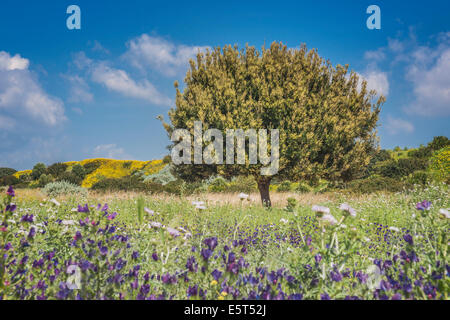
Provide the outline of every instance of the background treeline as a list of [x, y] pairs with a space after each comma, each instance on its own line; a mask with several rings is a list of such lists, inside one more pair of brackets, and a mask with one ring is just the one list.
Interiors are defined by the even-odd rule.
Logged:
[[[175, 175], [168, 155], [164, 159], [137, 165], [132, 161], [125, 161], [98, 159], [89, 160], [84, 163], [55, 163], [49, 166], [42, 163], [37, 164], [30, 170], [19, 172], [10, 168], [0, 168], [0, 186], [13, 185], [17, 188], [41, 188], [50, 195], [85, 193], [85, 187], [97, 191], [136, 191], [152, 193], [168, 193], [182, 195], [205, 192], [257, 192], [257, 185], [253, 177], [238, 176], [228, 180], [218, 175], [202, 181], [194, 182], [184, 181]], [[272, 191], [278, 192], [319, 193], [337, 190], [358, 193], [368, 193], [380, 191], [386, 191], [395, 192], [410, 188], [415, 185], [425, 185], [434, 181], [450, 183], [450, 140], [446, 137], [440, 136], [434, 138], [428, 145], [413, 149], [402, 148], [397, 147], [392, 150], [381, 150], [372, 152], [370, 164], [353, 180], [348, 182], [328, 181], [319, 178], [306, 181], [280, 181], [275, 179], [270, 187]]]

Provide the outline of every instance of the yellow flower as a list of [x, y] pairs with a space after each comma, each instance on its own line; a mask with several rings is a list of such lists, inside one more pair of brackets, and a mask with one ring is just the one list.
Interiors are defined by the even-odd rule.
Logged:
[[218, 299], [219, 300], [224, 300], [224, 297], [223, 296], [219, 296]]
[[220, 294], [224, 297], [225, 297], [229, 294], [228, 293], [224, 291]]
[[214, 279], [211, 283], [211, 285], [215, 286], [216, 285], [219, 283], [215, 280]]

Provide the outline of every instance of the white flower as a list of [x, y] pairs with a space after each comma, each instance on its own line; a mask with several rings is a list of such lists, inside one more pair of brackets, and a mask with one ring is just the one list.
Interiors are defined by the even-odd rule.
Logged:
[[182, 234], [179, 231], [173, 228], [169, 227], [166, 228], [166, 229], [169, 233], [171, 236], [176, 237], [180, 236]]
[[238, 195], [241, 200], [247, 200], [249, 196], [250, 195], [243, 193], [241, 193]]
[[401, 231], [396, 227], [389, 227], [389, 230], [397, 232]]
[[57, 206], [58, 206], [62, 205], [55, 199], [53, 198], [49, 201], [51, 202]]
[[6, 221], [11, 224], [16, 224], [16, 221], [14, 220], [10, 220], [12, 219]]
[[146, 207], [144, 207], [144, 211], [149, 214], [152, 215], [155, 213], [154, 211]]
[[185, 233], [185, 234], [183, 238], [185, 240], [192, 237], [192, 234], [189, 232]]
[[207, 208], [203, 205], [196, 205], [196, 207], [195, 208], [199, 210], [204, 210]]
[[200, 206], [204, 205], [204, 202], [202, 201], [192, 201], [192, 205], [196, 206]]
[[450, 214], [448, 210], [449, 209], [440, 209], [439, 211], [440, 215], [447, 219], [450, 218]]
[[321, 218], [321, 219], [330, 224], [333, 225], [337, 224], [338, 222], [333, 215], [329, 214], [324, 214]]
[[157, 222], [152, 222], [151, 221], [150, 226], [154, 228], [159, 228], [163, 227], [161, 223]]
[[78, 212], [78, 209], [77, 208], [73, 208], [72, 207], [71, 212]]
[[73, 225], [76, 223], [72, 220], [62, 220], [61, 224], [66, 225], [66, 226], [69, 225]]
[[353, 217], [356, 217], [356, 210], [354, 209], [346, 203], [344, 203], [340, 205], [339, 209], [340, 209], [347, 212], [349, 214]]
[[330, 214], [330, 209], [326, 207], [322, 206], [315, 205], [312, 207], [312, 211], [317, 212], [315, 213], [326, 214]]
[[285, 223], [283, 224], [287, 224], [289, 221], [283, 218], [279, 220], [281, 221], [279, 222]]

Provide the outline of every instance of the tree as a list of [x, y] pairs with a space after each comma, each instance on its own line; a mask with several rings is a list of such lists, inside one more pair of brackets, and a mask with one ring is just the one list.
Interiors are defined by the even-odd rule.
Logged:
[[447, 137], [443, 136], [437, 136], [433, 138], [433, 139], [429, 144], [428, 142], [427, 148], [431, 149], [431, 151], [436, 151], [441, 149], [450, 145], [450, 141]]
[[33, 168], [31, 174], [32, 179], [34, 180], [38, 180], [41, 176], [43, 174], [46, 172], [46, 168], [45, 164], [41, 163], [37, 163]]
[[[279, 168], [276, 178], [293, 180], [325, 178], [331, 180], [349, 180], [370, 162], [369, 152], [378, 147], [375, 129], [381, 105], [385, 100], [383, 96], [376, 98], [376, 91], [368, 91], [366, 81], [361, 81], [356, 73], [348, 71], [348, 65], [334, 67], [319, 56], [316, 50], [308, 50], [304, 44], [298, 49], [289, 49], [281, 43], [273, 42], [269, 48], [262, 47], [261, 52], [248, 45], [240, 51], [237, 46], [218, 47], [204, 53], [198, 53], [196, 61], [191, 60], [185, 79], [185, 88], [182, 93], [176, 81], [176, 108], [169, 111], [170, 124], [162, 122], [170, 137], [175, 129], [183, 128], [194, 134], [194, 121], [202, 121], [204, 130], [214, 128], [223, 132], [227, 129], [279, 129]], [[176, 172], [182, 179], [199, 180], [218, 174], [227, 177], [242, 175], [253, 175], [256, 180], [263, 204], [270, 206], [269, 185], [274, 176], [261, 175], [262, 164], [250, 164], [247, 153], [244, 165], [208, 164], [186, 165], [176, 165]], [[175, 143], [168, 148], [174, 148]]]

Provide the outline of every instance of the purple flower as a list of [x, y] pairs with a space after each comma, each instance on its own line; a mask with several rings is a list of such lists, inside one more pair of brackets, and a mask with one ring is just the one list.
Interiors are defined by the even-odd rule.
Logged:
[[232, 252], [230, 252], [228, 256], [228, 262], [229, 264], [233, 263], [236, 259], [236, 257], [234, 253]]
[[196, 262], [195, 257], [191, 256], [192, 257], [189, 257], [186, 264], [186, 268], [190, 271], [193, 272], [197, 272], [198, 268], [198, 264], [196, 264]]
[[409, 234], [405, 234], [403, 237], [403, 238], [408, 244], [412, 245], [413, 243], [413, 239], [411, 235]]
[[74, 240], [77, 241], [81, 239], [82, 239], [82, 235], [80, 231], [77, 231], [74, 237]]
[[187, 290], [187, 295], [188, 297], [192, 296], [196, 296], [198, 293], [198, 285], [196, 285], [192, 287], [190, 285], [189, 288]]
[[330, 296], [325, 292], [326, 293], [321, 294], [321, 300], [331, 300]]
[[132, 255], [132, 259], [137, 259], [139, 256], [139, 252], [137, 251], [133, 251]]
[[342, 280], [342, 276], [339, 271], [331, 271], [330, 276], [333, 281], [338, 282]]
[[203, 243], [208, 246], [209, 249], [213, 251], [216, 247], [218, 243], [217, 237], [210, 237], [212, 238], [208, 238], [204, 239]]
[[36, 233], [36, 231], [34, 227], [31, 227], [29, 232], [28, 237], [30, 239], [34, 238], [34, 237]]
[[116, 212], [111, 213], [113, 214], [108, 215], [107, 219], [110, 220], [112, 220], [116, 218], [117, 214]]
[[392, 296], [392, 300], [402, 300], [402, 298], [401, 294], [397, 293]]
[[211, 256], [212, 255], [212, 251], [209, 249], [203, 249], [201, 250], [201, 254], [203, 258], [203, 259], [207, 261]]
[[416, 209], [422, 211], [429, 210], [431, 206], [431, 202], [426, 200], [423, 201], [416, 204]]
[[15, 192], [12, 186], [9, 186], [9, 187], [6, 193], [8, 196], [13, 197], [15, 196]]
[[88, 213], [89, 212], [89, 208], [87, 204], [83, 205], [85, 206], [78, 205], [78, 212], [84, 213]]
[[152, 255], [152, 259], [155, 261], [158, 261], [158, 256], [156, 252], [155, 251]]
[[35, 216], [26, 214], [24, 215], [23, 215], [20, 221], [23, 222], [28, 222], [32, 223], [34, 221], [34, 217]]
[[216, 281], [218, 281], [218, 279], [222, 276], [222, 272], [216, 269], [211, 273], [211, 274]]
[[15, 211], [17, 207], [15, 204], [9, 204], [7, 205], [5, 210], [8, 212], [12, 212], [11, 213]]
[[320, 254], [316, 254], [314, 258], [315, 258], [316, 263], [321, 263], [319, 262], [323, 259], [322, 258]]

